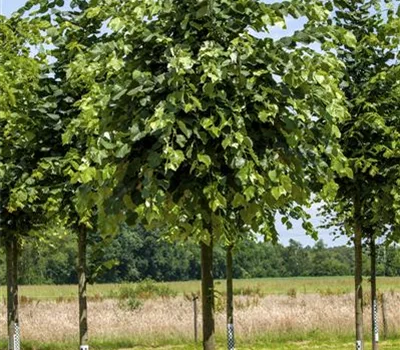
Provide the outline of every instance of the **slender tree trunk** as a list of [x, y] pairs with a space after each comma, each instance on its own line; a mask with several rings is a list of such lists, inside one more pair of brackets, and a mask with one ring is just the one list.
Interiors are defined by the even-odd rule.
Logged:
[[202, 299], [203, 333], [203, 350], [215, 350], [215, 331], [214, 308], [214, 291], [213, 268], [213, 244], [211, 238], [210, 244], [201, 243], [201, 262], [202, 284]]
[[354, 228], [355, 232], [354, 238], [355, 256], [355, 310], [356, 332], [356, 350], [363, 350], [363, 301], [362, 278], [362, 226], [360, 221], [361, 219], [361, 211], [360, 202], [358, 198], [355, 201], [355, 216], [354, 214], [355, 226]]
[[370, 248], [371, 252], [371, 305], [372, 319], [371, 317], [372, 323], [372, 350], [379, 350], [379, 341], [378, 318], [378, 302], [377, 297], [376, 274], [376, 249], [375, 238], [373, 234], [371, 234]]
[[229, 245], [227, 248], [226, 263], [226, 270], [227, 304], [227, 346], [228, 350], [235, 350], [234, 332], [233, 311], [233, 259], [232, 254], [233, 246]]
[[86, 258], [87, 236], [87, 231], [85, 227], [81, 225], [78, 229], [78, 268], [79, 290], [79, 343], [81, 349], [88, 349], [87, 345], [88, 341], [88, 331], [87, 308], [87, 287], [86, 264]]
[[6, 246], [7, 291], [7, 313], [8, 335], [8, 350], [20, 350], [20, 334], [19, 329], [18, 306], [18, 241], [16, 236], [14, 235], [11, 239], [7, 241]]

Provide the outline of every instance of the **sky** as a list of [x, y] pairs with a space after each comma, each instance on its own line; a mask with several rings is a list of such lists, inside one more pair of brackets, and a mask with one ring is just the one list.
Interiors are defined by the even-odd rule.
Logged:
[[[11, 13], [15, 11], [19, 8], [23, 6], [26, 2], [26, 0], [0, 0], [0, 3], [2, 2], [2, 9], [3, 15], [9, 16]], [[0, 9], [1, 9], [1, 5], [0, 5]]]
[[[311, 237], [307, 236], [301, 226], [301, 222], [293, 222], [293, 229], [287, 230], [281, 223], [279, 219], [276, 224], [280, 237], [280, 242], [286, 246], [291, 238], [292, 239], [297, 241], [304, 245], [312, 245], [316, 242]], [[274, 37], [280, 37], [285, 35], [289, 35], [302, 27], [304, 23], [304, 19], [300, 19], [288, 18], [287, 23], [287, 29], [283, 29], [279, 27], [273, 27], [270, 31], [269, 36]], [[26, 3], [26, 0], [0, 0], [2, 4], [3, 15], [8, 16]], [[319, 229], [319, 238], [324, 240], [325, 243], [329, 246], [336, 246], [346, 244], [347, 239], [345, 238], [334, 239], [330, 231]], [[317, 216], [317, 209], [314, 205], [309, 211], [311, 217], [311, 221], [317, 228], [322, 222], [321, 218]], [[273, 2], [272, 0], [268, 0], [265, 2]]]

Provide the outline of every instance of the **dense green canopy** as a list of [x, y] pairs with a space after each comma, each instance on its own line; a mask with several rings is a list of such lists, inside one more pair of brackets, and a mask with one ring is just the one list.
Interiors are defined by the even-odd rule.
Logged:
[[40, 54], [33, 55], [31, 47], [41, 41], [40, 30], [46, 27], [46, 23], [39, 21], [32, 22], [15, 17], [8, 19], [0, 16], [0, 44], [2, 48], [0, 52], [0, 195], [1, 199], [0, 208], [0, 234], [2, 239], [7, 239], [14, 235], [26, 234], [39, 218], [34, 214], [38, 209], [36, 201], [39, 197], [45, 201], [47, 194], [38, 189], [30, 176], [37, 165], [38, 159], [50, 155], [52, 150], [44, 146], [51, 135], [51, 129], [57, 126], [51, 115], [43, 113], [47, 106], [46, 101], [41, 98], [43, 92], [40, 88], [41, 74], [44, 63]]
[[[108, 30], [91, 49], [77, 55], [70, 66], [67, 79], [78, 88], [84, 86], [87, 92], [78, 103], [81, 114], [69, 124], [63, 138], [64, 142], [73, 144], [78, 136], [86, 135], [91, 165], [79, 171], [82, 182], [97, 181], [104, 190], [96, 194], [109, 197], [111, 188], [115, 196], [108, 204], [116, 213], [125, 210], [149, 221], [169, 222], [172, 234], [195, 237], [207, 241], [210, 227], [218, 228], [216, 232], [223, 234], [228, 212], [234, 209], [242, 223], [256, 231], [275, 235], [273, 228], [274, 211], [293, 201], [306, 205], [311, 192], [310, 183], [331, 184], [329, 180], [335, 171], [341, 175], [351, 175], [337, 144], [339, 133], [335, 123], [345, 119], [346, 111], [334, 72], [340, 72], [341, 65], [332, 53], [319, 53], [299, 43], [312, 41], [315, 27], [324, 25], [329, 13], [317, 1], [304, 6], [298, 3], [269, 5], [256, 1], [238, 1], [233, 4], [226, 1], [201, 2], [149, 1], [112, 2], [108, 1], [87, 9], [84, 15], [90, 19], [106, 12]], [[271, 26], [283, 23], [288, 12], [295, 17], [306, 15], [309, 19], [308, 28], [289, 39], [276, 40], [251, 34], [266, 31]], [[304, 214], [300, 206], [294, 206], [288, 214], [298, 218]], [[331, 41], [333, 36], [353, 42], [351, 36], [331, 30]]]
[[[346, 222], [342, 229], [351, 235], [354, 218], [361, 219], [360, 223], [367, 232], [374, 231], [381, 236], [388, 232], [388, 240], [398, 240], [399, 209], [400, 141], [400, 68], [398, 64], [399, 30], [400, 22], [396, 10], [399, 5], [397, 1], [389, 1], [383, 4], [379, 1], [349, 1], [335, 3], [337, 7], [334, 19], [336, 24], [351, 31], [357, 39], [357, 45], [353, 47], [342, 46], [338, 50], [338, 56], [345, 64], [344, 76], [341, 85], [351, 117], [340, 126], [341, 137], [340, 142], [341, 148], [348, 160], [354, 174], [354, 179], [343, 178], [336, 180], [339, 188], [336, 204], [333, 209], [337, 215], [336, 222]], [[358, 214], [354, 203], [359, 203]]]

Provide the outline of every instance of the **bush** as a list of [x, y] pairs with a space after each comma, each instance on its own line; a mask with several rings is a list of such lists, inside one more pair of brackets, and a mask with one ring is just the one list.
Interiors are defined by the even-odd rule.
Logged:
[[137, 310], [141, 308], [143, 305], [143, 301], [139, 300], [137, 297], [133, 296], [129, 296], [129, 297], [120, 300], [118, 305], [121, 309], [125, 309], [131, 311]]
[[166, 298], [170, 297], [174, 297], [178, 294], [167, 286], [155, 282], [147, 279], [143, 281], [136, 284], [129, 285], [123, 286], [119, 289], [118, 298], [121, 299], [137, 298], [140, 299], [149, 299], [159, 297]]
[[160, 284], [148, 279], [139, 283], [131, 285], [126, 285], [121, 287], [118, 292], [117, 296], [119, 300], [119, 307], [125, 309], [131, 310], [131, 311], [139, 309], [143, 306], [143, 300], [160, 297], [165, 298], [173, 297], [177, 295], [177, 292], [171, 290], [168, 286]]
[[291, 288], [287, 291], [287, 295], [292, 298], [296, 298], [297, 296], [297, 292], [295, 288]]
[[149, 299], [157, 297], [167, 298], [171, 297], [175, 297], [177, 294], [177, 292], [172, 290], [172, 289], [165, 285], [160, 284], [148, 279], [145, 280], [137, 284], [135, 289], [137, 297], [144, 299]]

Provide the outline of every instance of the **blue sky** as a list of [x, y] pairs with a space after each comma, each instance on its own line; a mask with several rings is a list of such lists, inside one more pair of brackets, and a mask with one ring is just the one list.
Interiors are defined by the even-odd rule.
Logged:
[[[293, 239], [300, 242], [304, 245], [314, 245], [314, 240], [306, 235], [299, 222], [294, 222], [293, 229], [287, 230], [277, 219], [277, 228], [280, 235], [280, 242], [286, 245], [290, 239]], [[292, 18], [288, 18], [287, 23], [287, 30], [277, 27], [272, 28], [269, 35], [274, 37], [278, 37], [289, 34], [296, 30], [300, 29], [304, 25], [304, 20], [301, 19], [297, 20]], [[3, 14], [8, 16], [26, 3], [26, 0], [1, 0], [3, 3]], [[329, 231], [325, 230], [319, 230], [319, 238], [323, 239], [327, 245], [332, 246], [345, 244], [347, 240], [342, 238], [334, 240]], [[309, 212], [312, 217], [311, 221], [316, 226], [320, 225], [321, 219], [318, 217], [316, 208], [312, 208]], [[265, 2], [273, 2], [272, 0], [268, 0]]]
[[19, 8], [23, 6], [26, 2], [26, 0], [4, 0], [0, 0], [0, 2], [2, 1], [3, 3], [3, 15], [9, 16], [11, 13], [15, 11]]

